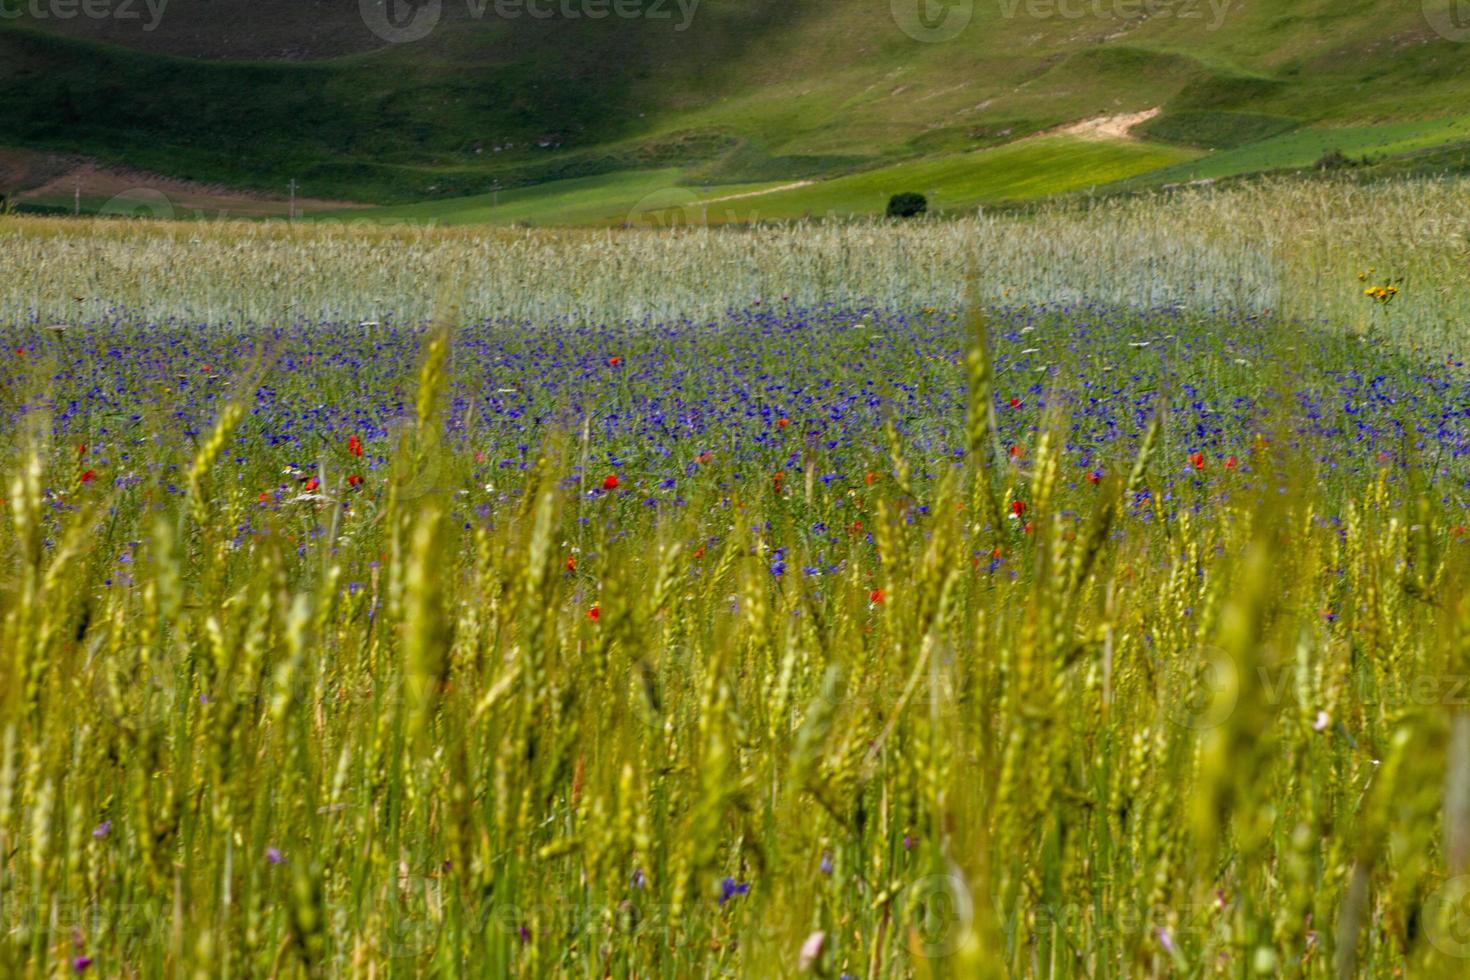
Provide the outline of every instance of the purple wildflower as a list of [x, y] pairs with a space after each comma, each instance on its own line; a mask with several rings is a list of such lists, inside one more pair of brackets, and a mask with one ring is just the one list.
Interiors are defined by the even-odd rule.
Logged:
[[721, 880], [721, 893], [717, 903], [722, 906], [734, 896], [746, 894], [751, 886], [746, 882], [737, 882], [733, 876], [727, 876]]

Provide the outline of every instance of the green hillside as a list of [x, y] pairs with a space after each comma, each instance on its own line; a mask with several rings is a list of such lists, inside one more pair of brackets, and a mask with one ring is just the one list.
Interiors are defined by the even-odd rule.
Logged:
[[[76, 154], [173, 177], [279, 193], [293, 180], [307, 196], [385, 204], [412, 203], [446, 221], [483, 214], [477, 196], [534, 186], [563, 208], [532, 205], [538, 195], [507, 197], [504, 220], [545, 220], [565, 212], [611, 221], [634, 189], [669, 182], [706, 197], [821, 178], [838, 178], [741, 202], [769, 217], [873, 210], [889, 190], [937, 188], [941, 207], [1079, 189], [1168, 167], [1161, 180], [1310, 165], [1321, 150], [1406, 152], [1465, 139], [1457, 114], [1470, 97], [1470, 47], [1420, 4], [1341, 0], [1173, 0], [1145, 18], [1141, 3], [1063, 4], [1020, 0], [934, 5], [942, 17], [926, 23], [886, 0], [684, 0], [619, 0], [624, 16], [611, 15], [613, 0], [557, 0], [546, 19], [476, 0], [429, 0], [435, 28], [419, 40], [388, 44], [366, 23], [385, 13], [351, 0], [172, 0], [148, 30], [150, 8], [137, 3], [138, 17], [36, 17], [34, 4], [0, 0], [0, 145]], [[976, 152], [1091, 116], [1163, 108], [1140, 132], [1145, 145], [1072, 147], [1032, 174], [1034, 146], [1005, 157]]]
[[447, 224], [528, 222], [548, 224], [664, 226], [692, 223], [707, 224], [835, 216], [844, 217], [881, 212], [895, 188], [918, 188], [928, 196], [934, 209], [956, 211], [988, 202], [1022, 200], [1103, 186], [1195, 157], [1185, 149], [1138, 142], [1090, 140], [1058, 135], [1029, 139], [989, 149], [928, 157], [828, 179], [782, 183], [684, 185], [682, 172], [673, 168], [554, 182], [499, 194], [321, 215], [326, 219]]

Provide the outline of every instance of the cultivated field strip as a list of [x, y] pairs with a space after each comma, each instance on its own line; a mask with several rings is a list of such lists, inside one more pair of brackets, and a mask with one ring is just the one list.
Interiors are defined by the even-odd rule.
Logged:
[[0, 281], [0, 321], [73, 324], [119, 317], [209, 324], [424, 321], [449, 304], [465, 316], [613, 322], [676, 318], [709, 319], [759, 301], [959, 309], [976, 274], [984, 301], [1000, 303], [1095, 301], [1124, 305], [1280, 315], [1358, 329], [1373, 327], [1360, 302], [1359, 273], [1402, 279], [1404, 294], [1385, 326], [1410, 343], [1453, 345], [1470, 316], [1470, 185], [1461, 180], [1369, 184], [1275, 181], [1216, 190], [1198, 188], [1090, 204], [1047, 205], [1026, 213], [907, 224], [786, 224], [741, 231], [695, 227], [656, 231], [551, 231], [222, 223], [97, 222], [87, 226], [16, 217], [0, 218], [0, 250], [8, 273]]

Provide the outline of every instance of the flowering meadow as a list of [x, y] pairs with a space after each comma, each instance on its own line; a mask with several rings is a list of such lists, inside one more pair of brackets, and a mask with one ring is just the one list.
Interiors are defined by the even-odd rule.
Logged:
[[[1217, 258], [1140, 269], [1121, 251], [1114, 271], [1160, 288], [1107, 294], [1101, 265], [1040, 297], [1010, 261], [1001, 289], [978, 258], [946, 280], [903, 250], [986, 232], [979, 223], [768, 232], [625, 233], [617, 247], [674, 265], [693, 244], [707, 251], [709, 294], [694, 302], [646, 265], [567, 273], [584, 286], [625, 277], [643, 309], [568, 296], [558, 312], [526, 285], [481, 287], [464, 267], [424, 265], [421, 296], [394, 282], [347, 314], [349, 276], [290, 285], [241, 251], [287, 233], [260, 228], [0, 221], [15, 264], [0, 291], [4, 469], [0, 591], [0, 976], [1008, 977], [1464, 976], [1470, 955], [1470, 369], [1445, 342], [1454, 297], [1429, 266], [1344, 265], [1328, 317], [1281, 313], [1287, 276], [1268, 250], [1204, 243], [1185, 219], [1156, 229]], [[276, 243], [326, 267], [461, 241], [334, 229]], [[461, 247], [589, 258], [600, 238], [500, 233]], [[188, 280], [200, 303], [147, 304], [120, 257], [158, 277], [160, 297]], [[856, 296], [862, 241], [888, 255], [881, 295]], [[760, 256], [770, 280], [753, 285], [731, 251]], [[718, 305], [724, 275], [757, 293]], [[1259, 266], [1257, 279], [1199, 278]], [[1069, 274], [1036, 261], [1038, 284]]]

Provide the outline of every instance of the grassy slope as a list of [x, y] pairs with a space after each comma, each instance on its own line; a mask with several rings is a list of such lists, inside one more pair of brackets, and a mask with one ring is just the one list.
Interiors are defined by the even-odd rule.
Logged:
[[679, 186], [682, 171], [674, 167], [654, 170], [621, 172], [598, 176], [563, 180], [491, 194], [378, 208], [366, 212], [344, 211], [315, 216], [326, 220], [358, 220], [387, 223], [442, 224], [506, 224], [526, 221], [555, 224], [604, 224], [636, 221], [641, 213], [650, 221], [661, 220], [657, 213], [693, 202], [696, 197], [712, 197], [749, 192], [769, 185], [754, 184], [722, 185], [701, 189], [698, 193]]
[[847, 216], [882, 212], [891, 193], [908, 188], [925, 192], [935, 209], [957, 209], [992, 201], [1028, 199], [1109, 184], [1190, 158], [1192, 151], [1146, 143], [1049, 136], [979, 151], [930, 157], [798, 186], [791, 183], [681, 186], [678, 169], [626, 173], [564, 181], [501, 193], [498, 206], [490, 195], [317, 216], [335, 220], [457, 224], [532, 222], [545, 224], [642, 225], [740, 222], [830, 215]]
[[[251, 16], [237, 0], [176, 0], [164, 25], [150, 35], [94, 22], [0, 23], [0, 143], [81, 152], [172, 175], [279, 191], [293, 177], [306, 194], [383, 202], [448, 201], [503, 188], [571, 179], [583, 181], [547, 190], [555, 207], [518, 214], [550, 221], [616, 173], [674, 170], [697, 187], [787, 182], [972, 150], [1086, 116], [1165, 106], [1162, 123], [1212, 114], [1254, 139], [1265, 118], [1269, 129], [1444, 118], [1470, 97], [1470, 47], [1437, 37], [1417, 9], [1395, 9], [1366, 0], [1239, 0], [1218, 23], [1207, 5], [1196, 20], [1005, 17], [1006, 4], [976, 4], [969, 28], [945, 43], [920, 43], [896, 28], [886, 3], [791, 4], [762, 0], [704, 0], [690, 29], [676, 32], [673, 21], [476, 20], [451, 1], [439, 29], [421, 43], [374, 48], [351, 4], [320, 0], [309, 32], [279, 0], [256, 0]], [[933, 163], [960, 197], [941, 191], [940, 206], [1091, 185], [1100, 163], [1083, 154], [1073, 175], [1054, 173], [1025, 187], [1024, 174], [949, 174], [959, 156]], [[904, 172], [874, 172], [764, 200], [771, 216], [851, 209], [858, 195], [870, 200]], [[1179, 174], [1204, 175], [1245, 166], [1302, 166], [1319, 142], [1300, 130], [1189, 165]], [[608, 183], [612, 198], [586, 202], [605, 221], [631, 203], [624, 194], [652, 177], [620, 177]], [[203, 61], [173, 57], [181, 54], [268, 57], [280, 52], [308, 60]], [[486, 216], [474, 197], [429, 212]], [[1416, 148], [1436, 135], [1433, 122], [1401, 139]], [[1355, 153], [1357, 144], [1339, 135], [1332, 147]], [[933, 181], [925, 163], [912, 179]]]
[[1310, 167], [1334, 149], [1352, 157], [1396, 156], [1470, 139], [1470, 117], [1460, 116], [1438, 119], [1353, 127], [1313, 127], [1287, 133], [1170, 168], [1154, 176], [1163, 180], [1184, 180], [1227, 176], [1240, 173]]
[[958, 209], [986, 202], [1033, 198], [1099, 186], [1162, 167], [1190, 155], [1186, 150], [1143, 143], [1093, 140], [1053, 135], [972, 153], [929, 158], [743, 200], [749, 218], [782, 218], [828, 214], [849, 215], [880, 212], [893, 192], [910, 189], [925, 193], [934, 209]]

